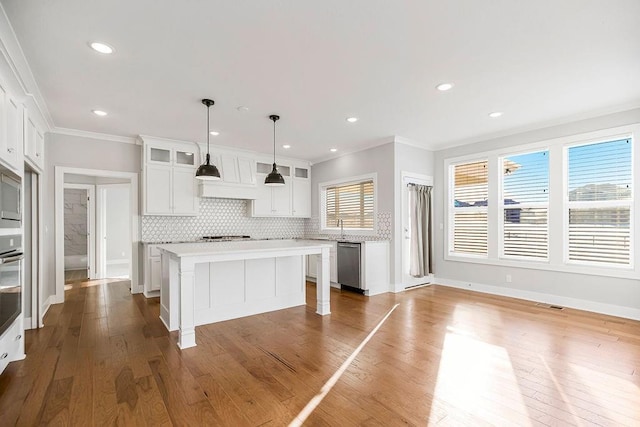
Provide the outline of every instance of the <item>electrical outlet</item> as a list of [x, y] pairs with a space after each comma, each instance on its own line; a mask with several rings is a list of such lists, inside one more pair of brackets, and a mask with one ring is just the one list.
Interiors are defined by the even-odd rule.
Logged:
[[512, 281], [512, 276], [509, 274], [507, 274], [506, 277], [506, 281], [507, 283], [511, 283]]

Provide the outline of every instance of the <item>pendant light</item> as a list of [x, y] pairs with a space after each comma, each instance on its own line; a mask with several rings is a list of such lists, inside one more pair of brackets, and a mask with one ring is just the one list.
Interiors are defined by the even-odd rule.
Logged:
[[210, 135], [210, 115], [209, 111], [211, 106], [214, 105], [214, 101], [210, 99], [202, 99], [202, 103], [207, 107], [207, 151], [205, 163], [199, 166], [196, 173], [196, 179], [213, 181], [214, 180], [220, 180], [220, 173], [217, 167], [210, 163], [209, 143]]
[[270, 186], [281, 186], [286, 185], [283, 176], [278, 172], [275, 158], [276, 146], [276, 121], [281, 118], [277, 115], [270, 115], [269, 117], [273, 122], [273, 137], [274, 145], [273, 150], [274, 156], [273, 167], [272, 171], [268, 175], [265, 180], [265, 185]]

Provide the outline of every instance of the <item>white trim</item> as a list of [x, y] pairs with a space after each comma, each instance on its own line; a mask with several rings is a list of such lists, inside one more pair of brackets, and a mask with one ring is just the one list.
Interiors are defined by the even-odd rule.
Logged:
[[131, 288], [131, 293], [139, 293], [143, 290], [138, 277], [139, 262], [138, 257], [138, 245], [140, 240], [139, 231], [139, 209], [138, 190], [138, 173], [100, 170], [55, 166], [54, 176], [55, 224], [55, 286], [56, 292], [52, 298], [52, 303], [64, 303], [64, 200], [63, 195], [65, 173], [104, 177], [129, 179], [130, 183], [131, 229], [132, 243], [130, 272]]
[[96, 132], [87, 131], [75, 129], [59, 127], [55, 127], [49, 132], [55, 134], [73, 136], [85, 138], [123, 143], [132, 144], [136, 145], [138, 142], [137, 138]]
[[479, 283], [447, 279], [437, 276], [433, 284], [449, 287], [508, 297], [521, 299], [555, 305], [602, 314], [636, 320], [640, 320], [640, 309], [604, 303], [581, 299], [549, 294], [515, 289]]
[[107, 260], [105, 265], [129, 264], [129, 259], [125, 258], [121, 258], [123, 259], [117, 259]]

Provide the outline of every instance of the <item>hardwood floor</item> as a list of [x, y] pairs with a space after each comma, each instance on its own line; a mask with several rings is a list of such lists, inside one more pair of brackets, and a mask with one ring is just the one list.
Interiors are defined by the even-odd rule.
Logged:
[[640, 425], [640, 322], [566, 309], [559, 311], [522, 301], [437, 286], [422, 288], [395, 295], [389, 294], [368, 298], [360, 295], [332, 290], [332, 314], [323, 318], [314, 313], [315, 288], [308, 283], [308, 305], [196, 328], [198, 347], [180, 351], [176, 346], [176, 333], [168, 334], [159, 320], [159, 300], [129, 295], [128, 280], [69, 289], [64, 304], [51, 307], [45, 318], [45, 328], [26, 332], [27, 359], [10, 364], [0, 378], [0, 425], [9, 425], [209, 425], [228, 426], [289, 425], [395, 303], [399, 305], [306, 419], [305, 425], [341, 426], [354, 425]]

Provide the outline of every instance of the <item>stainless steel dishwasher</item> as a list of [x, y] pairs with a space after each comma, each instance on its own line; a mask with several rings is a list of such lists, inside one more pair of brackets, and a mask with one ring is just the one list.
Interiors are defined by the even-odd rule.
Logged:
[[363, 288], [361, 281], [361, 243], [345, 242], [337, 242], [337, 261], [338, 283], [342, 285], [362, 290]]

